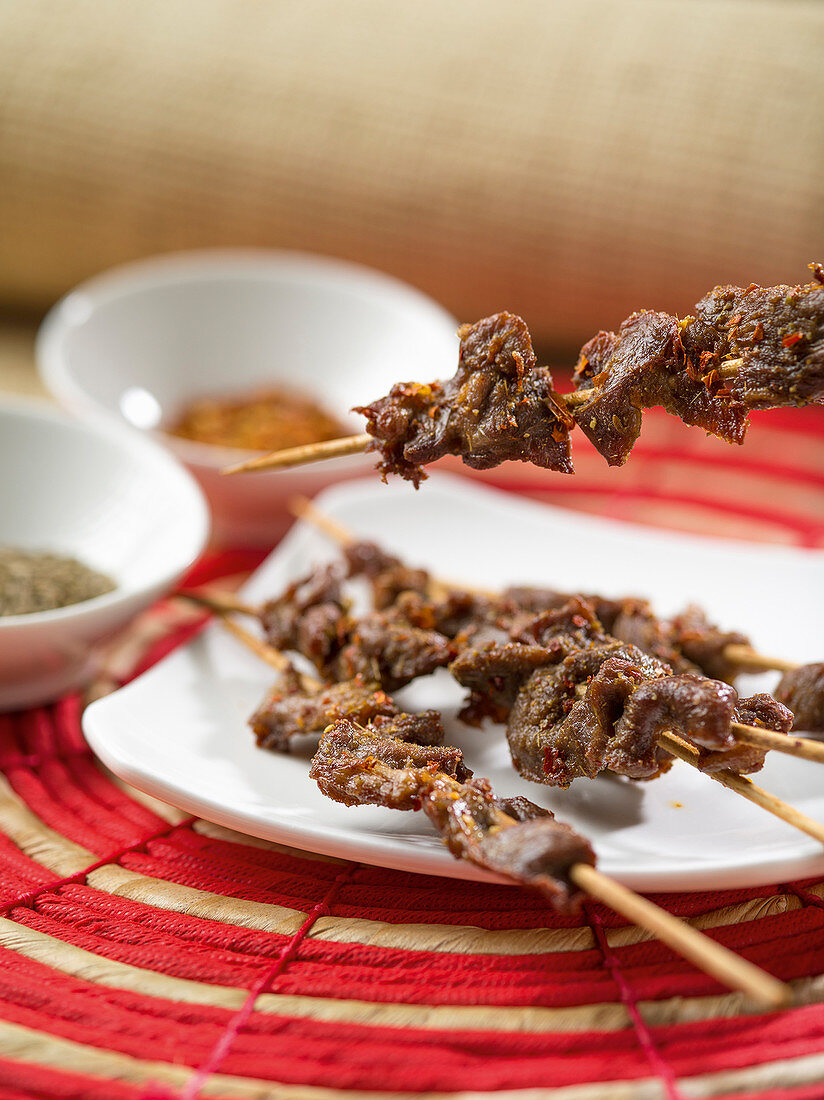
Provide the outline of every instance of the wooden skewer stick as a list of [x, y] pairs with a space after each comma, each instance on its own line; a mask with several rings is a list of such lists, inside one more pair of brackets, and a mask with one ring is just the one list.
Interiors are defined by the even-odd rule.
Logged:
[[364, 452], [373, 437], [367, 433], [293, 447], [243, 461], [220, 470], [222, 474], [231, 474], [304, 465], [324, 460], [356, 454]]
[[720, 945], [686, 923], [587, 864], [578, 863], [571, 868], [570, 877], [577, 886], [633, 923], [651, 933], [701, 970], [717, 979], [722, 985], [744, 991], [763, 1004], [779, 1008], [791, 1003], [792, 991], [789, 987], [745, 959]]
[[[227, 475], [246, 472], [287, 468], [365, 452], [369, 443], [375, 438], [367, 433], [355, 435], [288, 448], [242, 461], [222, 469], [221, 473]], [[572, 407], [584, 403], [588, 398], [591, 391], [583, 390], [560, 395], [568, 406]]]
[[190, 590], [186, 589], [178, 593], [180, 597], [187, 599], [207, 609], [219, 614], [226, 612], [232, 612], [257, 617], [258, 609], [237, 598], [233, 593], [221, 590], [207, 589]]
[[303, 520], [313, 526], [322, 533], [327, 535], [332, 541], [343, 547], [351, 546], [356, 540], [355, 535], [347, 528], [319, 509], [310, 498], [302, 496], [295, 496], [288, 501], [288, 508], [296, 518]]
[[[237, 463], [222, 469], [221, 473], [227, 474], [286, 468], [364, 452], [373, 438], [369, 433], [355, 435], [283, 449]], [[568, 407], [573, 408], [586, 402], [593, 393], [593, 389], [584, 389], [557, 395]], [[727, 360], [717, 370], [722, 378], [734, 377], [742, 362], [741, 358]]]
[[[578, 863], [570, 867], [570, 878], [579, 888], [663, 942], [703, 971], [729, 988], [740, 991], [765, 1008], [778, 1009], [789, 1005], [794, 997], [790, 987], [648, 900], [636, 894], [588, 864]], [[219, 615], [222, 623], [236, 638], [271, 666], [282, 671], [291, 664], [286, 656], [234, 622], [231, 617], [232, 609], [220, 606], [220, 601], [208, 603], [190, 592], [186, 597], [209, 607]], [[501, 811], [497, 816], [497, 824], [503, 829], [518, 823]], [[310, 690], [320, 687], [320, 683], [311, 676], [303, 676], [304, 685]]]
[[777, 670], [783, 672], [792, 671], [798, 667], [798, 663], [761, 654], [748, 646], [731, 643], [724, 648], [723, 654], [726, 659], [741, 666], [745, 671], [754, 672]]
[[824, 763], [824, 743], [807, 738], [795, 736], [732, 721], [731, 727], [740, 741], [759, 748], [776, 751], [820, 763]]
[[[355, 538], [347, 529], [323, 513], [307, 498], [299, 496], [291, 500], [289, 506], [294, 515], [312, 524], [342, 546], [350, 545]], [[776, 670], [785, 672], [798, 668], [798, 663], [761, 654], [747, 645], [731, 644], [724, 648], [724, 658], [749, 671], [754, 672]], [[212, 589], [200, 589], [196, 591], [184, 591], [179, 594], [215, 611], [223, 609], [257, 617], [258, 609], [240, 600], [231, 593]], [[489, 596], [495, 595], [492, 591], [462, 584], [454, 586], [463, 590]], [[755, 727], [741, 727], [752, 731]], [[794, 750], [784, 750], [796, 754]]]
[[[811, 760], [820, 763], [824, 763], [824, 743], [777, 733], [773, 731], [734, 722], [732, 726], [741, 741], [766, 750], [773, 750]], [[200, 591], [180, 591], [180, 596], [218, 614], [238, 613], [257, 618], [258, 612], [254, 607], [238, 599], [232, 594], [216, 590]], [[336, 540], [346, 545], [353, 540], [350, 533], [317, 510], [311, 502], [301, 497], [291, 503], [295, 513], [315, 524]], [[257, 641], [254, 635], [249, 634], [228, 619], [232, 632], [243, 632], [250, 639]], [[276, 665], [280, 669], [286, 666]]]
[[[773, 750], [811, 760], [820, 763], [824, 763], [824, 743], [800, 737], [794, 737], [739, 723], [732, 723], [732, 727], [741, 741], [766, 750]], [[311, 523], [342, 545], [350, 545], [354, 540], [353, 535], [344, 527], [323, 513], [309, 499], [298, 497], [289, 504], [296, 515]], [[235, 612], [255, 617], [258, 610], [229, 593], [213, 590], [184, 591], [179, 594], [221, 615], [227, 612]], [[736, 649], [749, 651], [749, 647], [731, 646], [726, 650]], [[232, 624], [232, 630], [243, 630], [235, 624]], [[255, 635], [247, 635], [253, 640]]]

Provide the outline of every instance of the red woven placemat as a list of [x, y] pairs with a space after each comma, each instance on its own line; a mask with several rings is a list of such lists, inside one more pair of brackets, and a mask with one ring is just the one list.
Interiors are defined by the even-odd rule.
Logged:
[[[412, 875], [300, 854], [187, 817], [121, 785], [94, 761], [81, 735], [79, 698], [70, 697], [51, 707], [0, 717], [0, 1090], [2, 1098], [44, 1097], [143, 1100], [246, 1097], [291, 1100], [367, 1094], [497, 1094], [577, 1100], [735, 1096], [800, 1100], [824, 1095], [824, 883], [782, 883], [750, 890], [658, 896], [657, 901], [794, 986], [797, 1006], [781, 1013], [761, 1014], [606, 909], [588, 903], [579, 919], [556, 917], [539, 898], [516, 888]], [[624, 518], [812, 546], [824, 540], [824, 416], [816, 409], [757, 421], [747, 449], [720, 449], [655, 417], [627, 468], [607, 474], [577, 455], [580, 480], [563, 482], [518, 471], [519, 490]], [[170, 603], [163, 603], [143, 624], [156, 639], [143, 664], [156, 660], [196, 628], [177, 623]], [[248, 570], [261, 559], [256, 552], [232, 551], [203, 561], [192, 580], [200, 582]]]

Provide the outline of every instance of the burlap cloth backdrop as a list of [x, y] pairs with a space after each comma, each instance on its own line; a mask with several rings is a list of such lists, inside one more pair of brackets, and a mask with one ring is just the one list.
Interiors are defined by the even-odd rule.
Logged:
[[389, 270], [428, 290], [463, 319], [506, 307], [524, 314], [542, 342], [573, 345], [641, 305], [686, 310], [707, 287], [723, 281], [798, 281], [808, 260], [824, 255], [824, 4], [794, 0], [518, 0], [502, 3], [461, 0], [143, 0], [139, 3], [102, 3], [98, 0], [0, 0], [0, 301], [42, 305], [93, 271], [141, 254], [200, 245], [249, 244], [308, 249], [348, 257]]

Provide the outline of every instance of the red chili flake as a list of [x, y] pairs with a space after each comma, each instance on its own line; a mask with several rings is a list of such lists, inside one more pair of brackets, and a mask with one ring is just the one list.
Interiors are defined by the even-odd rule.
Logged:
[[782, 338], [782, 345], [786, 348], [791, 348], [800, 342], [804, 337], [804, 333], [795, 333]]
[[562, 760], [558, 751], [550, 747], [545, 747], [543, 753], [543, 770], [545, 775], [549, 778], [558, 778], [561, 773], [562, 765]]
[[718, 394], [722, 379], [717, 369], [711, 369], [703, 379], [706, 388], [713, 396]]
[[753, 333], [752, 342], [754, 343], [762, 341], [764, 337], [764, 329], [763, 324], [759, 321], [756, 326]]

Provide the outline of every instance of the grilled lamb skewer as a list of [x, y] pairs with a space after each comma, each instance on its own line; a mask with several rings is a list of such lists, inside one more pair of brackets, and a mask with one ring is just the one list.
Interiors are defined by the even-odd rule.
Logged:
[[[392, 690], [448, 662], [449, 655], [493, 637], [502, 643], [483, 656], [483, 662], [496, 661], [501, 647], [504, 661], [514, 661], [515, 683], [523, 686], [522, 661], [532, 660], [532, 669], [555, 662], [538, 649], [530, 651], [508, 645], [507, 629], [517, 641], [517, 623], [530, 624], [524, 609], [558, 605], [565, 595], [548, 589], [513, 588], [502, 597], [456, 590], [434, 580], [425, 569], [411, 569], [373, 544], [355, 541], [341, 528], [333, 536], [344, 543], [346, 566], [327, 566], [289, 587], [288, 595], [267, 605], [264, 621], [279, 624], [280, 634], [270, 632], [270, 643], [290, 646], [313, 658], [327, 678], [348, 678], [359, 673], [364, 681]], [[762, 659], [747, 646], [743, 635], [719, 632], [695, 607], [665, 624], [656, 619], [644, 600], [594, 598], [600, 613], [626, 636], [644, 641], [648, 655], [667, 659], [668, 672], [695, 672], [697, 666], [684, 655], [689, 651], [715, 678], [728, 677]], [[701, 745], [701, 769], [733, 771], [740, 774], [759, 770], [769, 748], [824, 762], [821, 747], [805, 739], [786, 738], [787, 718], [767, 696], [757, 696], [728, 715], [728, 732], [736, 733], [733, 743]], [[377, 600], [395, 602], [361, 621], [349, 619], [340, 588], [344, 577], [359, 574], [369, 577]], [[479, 697], [474, 692], [461, 715], [470, 722], [488, 716], [506, 722], [516, 692], [512, 691], [495, 713], [494, 700], [499, 688], [491, 686], [489, 670], [478, 669], [485, 677]], [[301, 623], [304, 612], [323, 627], [321, 637], [332, 639], [335, 658], [318, 660], [318, 647]], [[434, 588], [441, 594], [431, 600], [422, 594]], [[301, 593], [315, 593], [316, 605]], [[718, 695], [703, 685], [705, 697]], [[507, 670], [497, 669], [493, 674], [499, 679]], [[688, 690], [684, 682], [680, 689], [682, 698]], [[336, 625], [330, 633], [327, 629], [330, 620]], [[712, 705], [722, 707], [719, 697]], [[659, 753], [659, 763], [667, 758]]]
[[300, 735], [317, 734], [338, 720], [347, 719], [362, 725], [368, 723], [383, 734], [404, 742], [413, 742], [419, 745], [435, 746], [443, 744], [444, 730], [440, 714], [432, 709], [416, 714], [403, 713], [391, 697], [375, 685], [366, 683], [361, 678], [330, 684], [308, 681], [290, 663], [249, 721], [260, 747], [276, 751], [288, 751], [293, 738]]
[[813, 663], [799, 666], [787, 672], [780, 681], [774, 693], [775, 697], [792, 711], [795, 717], [793, 728], [813, 732], [824, 732], [824, 663]]
[[780, 1004], [788, 995], [785, 987], [666, 912], [600, 873], [595, 867], [595, 856], [588, 842], [549, 812], [523, 798], [498, 800], [486, 779], [460, 778], [440, 768], [435, 753], [447, 751], [426, 749], [398, 742], [344, 719], [325, 731], [309, 771], [325, 795], [347, 805], [379, 805], [401, 810], [423, 810], [453, 855], [504, 876], [514, 882], [537, 889], [560, 911], [576, 910], [587, 893], [649, 931], [702, 969], [735, 988], [746, 988], [767, 1003]]
[[782, 734], [788, 732], [793, 716], [784, 706], [764, 694], [740, 701], [732, 686], [691, 672], [674, 675], [669, 665], [605, 633], [591, 606], [576, 598], [559, 610], [542, 613], [522, 626], [514, 641], [467, 648], [449, 667], [456, 679], [471, 690], [463, 719], [477, 722], [486, 715], [507, 723], [507, 739], [515, 768], [529, 780], [565, 787], [579, 775], [591, 778], [605, 770], [638, 779], [655, 777], [669, 766], [669, 758], [660, 751], [659, 738], [664, 731], [673, 732], [700, 749], [699, 766], [704, 770], [734, 770], [741, 774], [760, 769], [767, 749], [739, 743], [734, 724], [754, 725]]
[[814, 263], [812, 281], [804, 286], [749, 287], [717, 286], [696, 305], [694, 315], [681, 320], [668, 314], [642, 311], [625, 320], [617, 333], [601, 332], [582, 348], [574, 376], [576, 390], [587, 397], [571, 412], [577, 424], [611, 466], [624, 464], [641, 430], [641, 409], [661, 405], [688, 424], [695, 424], [729, 442], [742, 444], [749, 411], [823, 401], [824, 391], [824, 269]]
[[[356, 762], [356, 773], [340, 773], [340, 756], [326, 762], [335, 772], [326, 776], [346, 785], [339, 793], [369, 801], [365, 793], [390, 779], [389, 793], [403, 788], [404, 769], [424, 764], [428, 775], [437, 783], [441, 798], [436, 798], [434, 788], [427, 799], [431, 816], [453, 851], [469, 857], [470, 849], [478, 851], [486, 866], [534, 885], [561, 906], [570, 897], [569, 883], [604, 903], [664, 942], [705, 971], [731, 988], [743, 991], [767, 1007], [780, 1007], [792, 999], [788, 987], [640, 896], [598, 872], [588, 860], [594, 861], [588, 843], [558, 822], [550, 835], [546, 823], [552, 816], [524, 799], [496, 800], [482, 780], [472, 782], [459, 750], [411, 743], [371, 731], [343, 719], [338, 719], [347, 729], [362, 730], [370, 736], [365, 759]], [[288, 659], [233, 622], [231, 610], [212, 598], [190, 593], [189, 597], [218, 612], [224, 624], [251, 651], [281, 672], [290, 670]], [[794, 812], [799, 819], [793, 823], [808, 831], [813, 825], [791, 808], [777, 803], [770, 810], [789, 821]], [[298, 675], [301, 688], [308, 694], [322, 689], [312, 677]], [[376, 735], [384, 744], [383, 760], [376, 760]], [[472, 816], [474, 798], [480, 799], [480, 812]], [[538, 829], [514, 831], [531, 821]], [[460, 804], [461, 792], [466, 794], [466, 814]], [[546, 867], [547, 856], [553, 857], [553, 866]], [[561, 871], [561, 878], [543, 872]], [[386, 716], [389, 721], [410, 716]], [[378, 770], [367, 765], [368, 760], [380, 766]], [[572, 863], [575, 854], [584, 859]]]
[[440, 756], [457, 750], [433, 750], [400, 742], [375, 730], [342, 718], [324, 732], [309, 773], [326, 796], [348, 805], [378, 805], [401, 810], [423, 810], [453, 855], [527, 885], [538, 887], [561, 911], [577, 908], [583, 895], [570, 876], [570, 869], [581, 862], [593, 866], [596, 860], [590, 844], [569, 827], [554, 820], [552, 813], [522, 798], [505, 803], [495, 797], [487, 780], [471, 778], [471, 774], [453, 767], [448, 773], [442, 766]]
[[426, 476], [423, 466], [451, 453], [475, 469], [487, 469], [507, 460], [525, 461], [562, 473], [572, 473], [569, 432], [577, 424], [611, 466], [624, 464], [639, 434], [643, 409], [660, 404], [673, 415], [731, 443], [743, 443], [750, 410], [824, 402], [824, 268], [812, 263], [813, 280], [807, 285], [764, 287], [716, 287], [696, 305], [694, 315], [683, 318], [646, 310], [631, 315], [616, 332], [600, 332], [581, 350], [574, 376], [575, 392], [564, 395], [555, 392], [549, 371], [537, 364], [527, 326], [518, 316], [504, 311], [458, 329], [461, 342], [458, 370], [452, 379], [425, 384], [399, 383], [384, 397], [355, 409], [368, 419], [364, 435], [312, 445], [236, 464], [225, 472], [281, 467], [366, 450], [378, 451], [381, 476], [393, 473], [419, 484]]
[[[334, 679], [340, 671], [346, 678], [358, 673], [392, 692], [412, 673], [419, 676], [448, 663], [470, 639], [498, 637], [504, 641], [514, 623], [537, 612], [557, 610], [577, 594], [539, 587], [514, 586], [497, 593], [472, 591], [437, 581], [426, 569], [410, 567], [372, 542], [357, 540], [343, 547], [344, 563], [322, 566], [292, 585], [282, 596], [266, 604], [260, 614], [270, 643], [280, 649], [293, 649], [310, 658], [322, 674]], [[607, 632], [670, 664], [675, 672], [697, 671], [731, 683], [740, 672], [776, 664], [773, 660], [759, 657], [741, 632], [724, 631], [710, 623], [699, 607], [692, 606], [667, 621], [656, 617], [647, 601], [634, 597], [611, 598], [587, 593], [583, 598], [594, 607]], [[376, 615], [355, 621], [342, 591], [345, 578], [363, 575], [370, 582]], [[414, 648], [417, 656], [399, 664], [399, 649]], [[379, 645], [385, 652], [373, 677]]]

